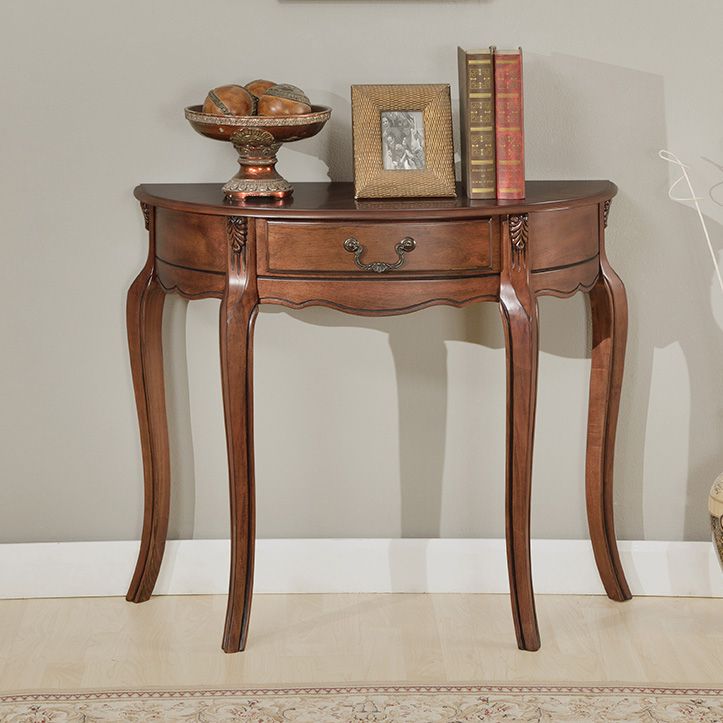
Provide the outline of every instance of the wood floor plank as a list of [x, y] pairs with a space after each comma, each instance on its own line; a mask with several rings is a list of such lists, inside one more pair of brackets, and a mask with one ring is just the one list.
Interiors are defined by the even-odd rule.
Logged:
[[677, 685], [720, 685], [723, 666], [723, 603], [720, 599], [666, 598], [638, 598], [620, 605], [600, 596], [538, 596], [538, 607], [543, 646], [538, 653], [517, 650], [507, 596], [459, 594], [304, 595], [256, 595], [247, 652], [228, 656], [219, 649], [225, 609], [224, 596], [166, 596], [135, 606], [120, 598], [73, 598], [0, 601], [0, 691], [117, 687], [226, 686], [383, 682], [578, 682], [665, 683]]

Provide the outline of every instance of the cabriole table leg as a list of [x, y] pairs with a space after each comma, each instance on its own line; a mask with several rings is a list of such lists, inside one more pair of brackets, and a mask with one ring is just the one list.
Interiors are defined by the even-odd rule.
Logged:
[[232, 653], [244, 650], [247, 638], [253, 585], [255, 529], [253, 410], [253, 332], [258, 305], [252, 244], [246, 244], [248, 231], [246, 218], [230, 217], [227, 222], [228, 242], [228, 270], [224, 295], [220, 311], [220, 343], [222, 386], [228, 455], [231, 528], [231, 561], [229, 591], [225, 627], [222, 647], [225, 652]]
[[502, 225], [502, 268], [500, 294], [500, 307], [505, 335], [507, 368], [506, 514], [507, 559], [513, 617], [519, 649], [533, 651], [539, 649], [540, 641], [533, 590], [530, 548], [530, 520], [531, 484], [538, 364], [538, 332], [537, 303], [529, 285], [529, 272], [527, 260], [528, 228], [527, 214], [506, 218]]
[[607, 595], [613, 600], [624, 601], [632, 598], [624, 573], [618, 551], [614, 525], [613, 492], [613, 470], [615, 439], [620, 400], [627, 332], [627, 300], [623, 283], [608, 263], [603, 244], [609, 206], [609, 201], [600, 208], [600, 272], [597, 282], [590, 292], [593, 336], [587, 438], [586, 473], [586, 492], [588, 523], [596, 564]]
[[144, 518], [139, 555], [134, 573], [127, 595], [127, 600], [138, 603], [149, 599], [153, 591], [163, 558], [168, 527], [170, 496], [170, 468], [168, 434], [165, 400], [162, 342], [162, 321], [165, 293], [158, 283], [154, 270], [155, 248], [154, 209], [144, 206], [143, 210], [149, 234], [149, 254], [146, 264], [129, 289], [127, 300], [127, 328], [131, 367], [139, 424], [144, 473]]

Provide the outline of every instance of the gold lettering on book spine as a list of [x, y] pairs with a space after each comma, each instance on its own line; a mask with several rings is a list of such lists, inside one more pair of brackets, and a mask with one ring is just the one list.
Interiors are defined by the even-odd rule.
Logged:
[[463, 96], [462, 109], [465, 116], [462, 122], [462, 130], [464, 137], [462, 145], [465, 150], [463, 173], [467, 195], [474, 198], [493, 198], [495, 194], [496, 170], [494, 162], [495, 153], [494, 106], [494, 74], [491, 54], [480, 54], [465, 57], [460, 67], [461, 75], [460, 83]]

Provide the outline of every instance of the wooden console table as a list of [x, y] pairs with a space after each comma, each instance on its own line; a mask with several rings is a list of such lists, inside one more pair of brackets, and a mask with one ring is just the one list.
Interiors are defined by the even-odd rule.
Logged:
[[540, 644], [532, 586], [530, 551], [530, 498], [538, 358], [537, 296], [548, 294], [567, 298], [579, 291], [590, 293], [593, 341], [587, 438], [586, 483], [588, 521], [596, 563], [608, 597], [621, 602], [631, 597], [619, 558], [613, 520], [613, 456], [627, 329], [627, 303], [623, 284], [606, 260], [604, 236], [615, 185], [608, 181], [528, 182], [525, 201], [471, 201], [465, 198], [398, 201], [354, 201], [351, 183], [298, 183], [289, 203], [225, 204], [219, 184], [141, 185], [135, 189], [149, 233], [148, 260], [128, 291], [127, 316], [129, 347], [141, 436], [145, 483], [145, 510], [140, 552], [127, 599], [139, 603], [151, 597], [161, 563], [167, 533], [170, 492], [169, 455], [161, 338], [162, 312], [166, 293], [176, 292], [188, 299], [219, 297], [222, 383], [229, 469], [231, 525], [231, 574], [223, 647], [227, 653], [245, 649], [252, 595], [255, 535], [252, 351], [254, 322], [260, 302], [298, 308], [315, 305], [371, 316], [406, 313], [440, 303], [457, 307], [475, 302], [498, 301], [505, 333], [507, 368], [506, 536], [513, 619], [519, 648], [536, 651]]

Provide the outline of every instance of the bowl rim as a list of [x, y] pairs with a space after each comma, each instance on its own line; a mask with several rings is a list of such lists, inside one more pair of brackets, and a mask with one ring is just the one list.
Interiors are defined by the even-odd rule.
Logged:
[[185, 116], [188, 121], [205, 125], [222, 126], [255, 127], [269, 127], [306, 125], [310, 123], [326, 121], [330, 117], [332, 108], [321, 105], [312, 105], [311, 113], [293, 115], [275, 116], [222, 116], [204, 113], [201, 110], [203, 106], [199, 104], [186, 107], [184, 110]]

